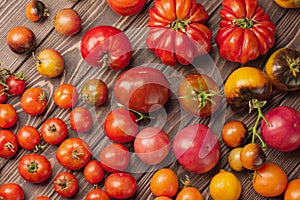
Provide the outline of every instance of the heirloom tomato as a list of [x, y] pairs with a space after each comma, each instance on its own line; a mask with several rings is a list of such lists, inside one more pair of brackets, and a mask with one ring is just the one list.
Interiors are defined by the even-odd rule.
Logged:
[[254, 170], [258, 168], [264, 164], [266, 160], [266, 156], [261, 146], [255, 143], [249, 143], [242, 148], [240, 152], [240, 160], [243, 166], [244, 167], [249, 170]]
[[59, 118], [50, 118], [43, 122], [43, 123], [41, 127], [41, 134], [43, 139], [46, 143], [55, 145], [60, 143], [66, 138], [68, 134], [68, 130], [67, 126], [64, 121]]
[[91, 129], [93, 125], [93, 119], [91, 114], [89, 110], [83, 107], [75, 107], [70, 113], [70, 125], [72, 129], [80, 133], [85, 133], [91, 130]]
[[18, 117], [17, 113], [14, 107], [9, 104], [0, 104], [0, 128], [7, 129], [12, 127], [17, 123]]
[[139, 13], [143, 8], [146, 2], [146, 0], [106, 0], [107, 4], [109, 5], [112, 10], [118, 14], [125, 16], [133, 15]]
[[220, 90], [218, 86], [215, 81], [206, 75], [202, 74], [190, 74], [181, 81], [178, 89], [179, 101], [184, 110], [193, 115], [197, 117], [205, 117], [210, 115], [217, 110], [221, 103], [221, 99]]
[[77, 11], [71, 8], [65, 8], [61, 10], [55, 15], [53, 23], [56, 31], [61, 34], [68, 36], [76, 34], [81, 28], [81, 18]]
[[110, 200], [109, 196], [108, 195], [104, 190], [95, 188], [91, 190], [86, 194], [85, 200]]
[[17, 137], [18, 143], [23, 149], [30, 150], [38, 150], [38, 146], [40, 142], [40, 134], [38, 130], [35, 127], [31, 126], [23, 126], [22, 129], [21, 127], [17, 133]]
[[299, 8], [300, 6], [300, 1], [298, 0], [274, 0], [274, 2], [275, 2], [280, 6], [284, 8]]
[[12, 74], [6, 78], [6, 79], [5, 83], [8, 88], [8, 94], [15, 96], [19, 95], [23, 93], [26, 87], [25, 79], [25, 75], [23, 73], [19, 72], [19, 73]]
[[231, 120], [233, 121], [229, 121], [223, 126], [221, 134], [223, 140], [226, 145], [233, 148], [236, 147], [240, 146], [244, 143], [247, 138], [248, 132], [248, 130], [246, 126], [242, 121], [236, 120]]
[[31, 0], [26, 6], [26, 16], [29, 20], [33, 22], [37, 22], [42, 20], [49, 16], [48, 9], [46, 5], [41, 1], [37, 0]]
[[300, 88], [300, 52], [294, 49], [290, 48], [283, 48], [276, 50], [268, 59], [266, 63], [265, 68], [266, 73], [269, 77], [273, 85], [279, 89], [286, 91], [292, 91], [299, 90]]
[[161, 0], [159, 1], [154, 1], [154, 7], [148, 11], [150, 19], [148, 25], [150, 29], [146, 41], [148, 48], [154, 52], [165, 64], [173, 66], [178, 62], [181, 64], [186, 65], [192, 63], [195, 57], [205, 54], [210, 51], [210, 42], [212, 38], [212, 32], [203, 24], [208, 18], [208, 14], [202, 5], [195, 0]]
[[83, 101], [84, 102], [90, 105], [95, 106], [99, 106], [103, 104], [107, 101], [109, 92], [107, 86], [102, 80], [98, 79], [90, 79], [85, 82], [81, 88], [81, 94]]
[[223, 0], [222, 3], [223, 7], [220, 12], [221, 18], [220, 24], [220, 28], [217, 33], [216, 38], [216, 42], [219, 48], [221, 56], [225, 59], [234, 62], [238, 62], [243, 64], [251, 60], [255, 59], [260, 55], [265, 54], [274, 44], [275, 39], [276, 29], [275, 25], [270, 21], [270, 18], [258, 4], [258, 0]]
[[14, 183], [5, 183], [0, 186], [0, 199], [7, 200], [24, 200], [25, 198], [24, 191], [22, 187], [18, 184]]
[[71, 108], [77, 103], [78, 97], [78, 93], [74, 85], [70, 84], [62, 84], [56, 88], [53, 99], [56, 105], [60, 106], [59, 107], [67, 109], [67, 108]]
[[89, 64], [96, 67], [102, 66], [105, 67], [109, 67], [115, 70], [120, 70], [126, 67], [129, 63], [131, 59], [132, 55], [132, 47], [130, 42], [127, 36], [120, 30], [114, 27], [110, 26], [97, 26], [87, 31], [83, 37], [81, 41], [81, 47], [80, 45], [81, 54], [84, 60]]
[[231, 168], [232, 169], [238, 172], [243, 171], [244, 169], [243, 165], [240, 158], [242, 147], [235, 147], [237, 148], [232, 149], [229, 154], [228, 157], [228, 163]]
[[61, 196], [65, 198], [69, 198], [75, 195], [75, 194], [78, 190], [79, 185], [78, 182], [77, 178], [71, 173], [69, 172], [61, 172], [55, 177], [54, 182], [54, 190]]
[[100, 162], [96, 160], [91, 160], [85, 165], [84, 169], [83, 174], [84, 172], [84, 176], [87, 181], [88, 182], [92, 184], [97, 184], [103, 180], [104, 176], [104, 171], [102, 166]]
[[118, 77], [115, 83], [114, 88], [114, 94], [117, 101], [123, 105], [127, 107], [136, 111], [143, 112], [148, 112], [157, 110], [165, 104], [169, 98], [170, 92], [170, 85], [168, 80], [164, 74], [160, 71], [156, 69], [149, 67], [136, 67], [126, 71]]
[[288, 184], [284, 194], [284, 200], [299, 200], [300, 198], [300, 178], [292, 180], [288, 183]]
[[0, 157], [5, 158], [10, 158], [16, 154], [18, 149], [18, 143], [17, 138], [15, 135], [15, 134], [8, 130], [0, 130]]
[[25, 112], [30, 115], [38, 115], [42, 113], [43, 113], [47, 106], [47, 100], [46, 95], [44, 90], [40, 88], [30, 88], [26, 90], [25, 91], [22, 95], [20, 104], [24, 112]]

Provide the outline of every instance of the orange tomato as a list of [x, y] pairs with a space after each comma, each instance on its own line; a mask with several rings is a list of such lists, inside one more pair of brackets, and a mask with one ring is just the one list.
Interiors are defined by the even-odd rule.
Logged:
[[194, 187], [186, 187], [182, 189], [178, 194], [176, 198], [176, 200], [203, 200], [203, 198], [199, 190]]
[[157, 197], [153, 200], [173, 200], [171, 198], [163, 196], [158, 196], [160, 197]]
[[274, 0], [278, 5], [284, 8], [299, 8], [300, 6], [300, 1], [298, 0]]
[[223, 126], [222, 133], [222, 138], [226, 145], [233, 148], [236, 147], [240, 146], [244, 142], [247, 137], [248, 131], [246, 125], [241, 121], [235, 120], [233, 120], [228, 122]]
[[233, 149], [232, 149], [229, 154], [228, 157], [228, 163], [230, 167], [234, 170], [238, 172], [242, 171], [246, 168], [244, 168], [240, 158], [240, 153], [243, 148], [242, 147], [238, 147]]
[[285, 191], [284, 196], [284, 200], [299, 200], [300, 198], [300, 178], [296, 179], [295, 179], [289, 182]]
[[240, 153], [240, 160], [244, 168], [251, 170], [254, 170], [258, 168], [264, 164], [266, 160], [266, 156], [260, 145], [259, 145], [255, 143], [249, 143], [243, 147]]

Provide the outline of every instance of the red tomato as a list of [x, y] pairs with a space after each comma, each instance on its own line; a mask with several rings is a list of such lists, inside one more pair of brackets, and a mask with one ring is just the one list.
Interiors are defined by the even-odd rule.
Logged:
[[55, 30], [59, 33], [68, 36], [76, 34], [81, 28], [81, 18], [77, 11], [71, 8], [64, 8], [61, 10], [55, 15], [53, 23], [54, 25]]
[[299, 200], [300, 198], [300, 178], [292, 180], [288, 183], [288, 184], [284, 194], [284, 200]]
[[81, 41], [81, 54], [84, 60], [89, 64], [96, 67], [102, 66], [105, 67], [109, 67], [115, 70], [120, 70], [126, 67], [129, 63], [131, 59], [132, 53], [132, 49], [131, 44], [129, 40], [125, 34], [120, 30], [111, 26], [97, 26], [87, 31], [83, 37]]
[[105, 191], [100, 189], [95, 188], [93, 189], [87, 193], [87, 196], [86, 194], [85, 200], [110, 200], [110, 199], [106, 192]]
[[104, 171], [102, 166], [100, 162], [96, 160], [91, 160], [85, 165], [84, 170], [84, 176], [87, 181], [92, 184], [96, 184], [102, 181], [104, 177]]
[[112, 10], [118, 14], [125, 16], [133, 15], [139, 13], [143, 8], [146, 2], [146, 0], [106, 0], [107, 4], [109, 5]]
[[37, 197], [33, 200], [49, 200], [51, 199], [45, 196], [40, 196], [38, 197]]
[[106, 179], [105, 184], [104, 186], [107, 193], [111, 198], [120, 199], [124, 199], [132, 197], [135, 193], [137, 189], [137, 183], [134, 177], [131, 175], [127, 173], [111, 173]]
[[14, 96], [19, 95], [23, 93], [26, 87], [25, 79], [25, 75], [24, 77], [23, 73], [15, 73], [17, 74], [13, 74], [8, 77], [7, 78], [5, 82], [5, 83], [8, 87], [8, 92], [9, 94]]
[[53, 144], [55, 145], [60, 143], [67, 137], [68, 133], [68, 128], [64, 121], [59, 118], [50, 118], [43, 122], [43, 123], [41, 127], [41, 133], [43, 140], [49, 144]]
[[71, 108], [77, 103], [78, 97], [78, 93], [75, 87], [71, 84], [63, 84], [59, 86], [55, 90], [53, 99], [55, 103], [55, 104], [64, 109]]
[[70, 124], [72, 129], [78, 132], [83, 133], [90, 131], [93, 125], [93, 121], [92, 116], [89, 110], [83, 107], [75, 107], [70, 113]]
[[138, 157], [145, 163], [151, 165], [155, 165], [163, 161], [168, 154], [170, 149], [170, 140], [166, 132], [157, 128], [152, 127], [148, 127], [140, 131], [136, 137], [134, 141], [134, 150]]
[[21, 127], [17, 133], [17, 139], [19, 144], [23, 149], [30, 150], [34, 150], [35, 147], [39, 147], [38, 146], [40, 142], [40, 134], [38, 130], [35, 127], [31, 126], [23, 126], [22, 129]]
[[51, 14], [48, 13], [48, 9], [47, 7], [42, 1], [38, 0], [31, 0], [26, 6], [26, 16], [30, 21], [35, 22], [41, 21], [43, 20]]
[[51, 165], [48, 159], [41, 155], [37, 154], [28, 154], [21, 157], [18, 164], [18, 171], [22, 178], [29, 182], [35, 183], [39, 183], [43, 182], [50, 177], [52, 169]]
[[6, 183], [0, 186], [0, 199], [7, 200], [24, 200], [25, 198], [24, 192], [22, 187], [19, 185], [15, 183]]
[[124, 143], [132, 141], [134, 139], [138, 132], [138, 125], [136, 119], [137, 121], [135, 114], [134, 114], [128, 110], [123, 108], [117, 108], [108, 113], [105, 120], [104, 125], [104, 131], [107, 137], [113, 141], [119, 143]]
[[11, 131], [7, 130], [0, 130], [0, 157], [5, 158], [10, 158], [16, 154], [18, 149], [18, 144], [17, 137]]
[[87, 80], [83, 85], [81, 89], [81, 94], [83, 101], [84, 102], [90, 105], [95, 106], [99, 106], [103, 104], [107, 101], [109, 92], [106, 83], [99, 79], [89, 79], [91, 80]]
[[91, 151], [89, 145], [83, 140], [79, 138], [68, 138], [61, 143], [56, 152], [56, 158], [59, 163], [65, 168], [69, 170], [78, 170], [80, 169], [90, 160], [91, 156]]
[[18, 117], [17, 113], [14, 107], [9, 104], [0, 104], [0, 128], [7, 129], [12, 127], [17, 123]]
[[68, 198], [74, 196], [78, 189], [78, 181], [77, 179], [72, 173], [68, 172], [61, 172], [55, 177], [54, 182], [54, 190], [61, 196], [65, 198]]
[[243, 64], [251, 60], [255, 59], [260, 55], [265, 54], [274, 44], [275, 39], [276, 29], [275, 25], [270, 21], [270, 18], [258, 4], [258, 0], [237, 0], [233, 1], [229, 0], [223, 0], [222, 3], [223, 7], [220, 12], [221, 17], [220, 28], [216, 36], [216, 42], [220, 50], [220, 55], [225, 59], [234, 62], [239, 62]]
[[178, 62], [181, 64], [186, 65], [192, 63], [195, 57], [205, 54], [210, 51], [210, 42], [212, 38], [212, 33], [203, 23], [208, 19], [208, 15], [203, 6], [195, 0], [190, 0], [186, 1], [182, 0], [166, 0], [162, 1], [154, 1], [154, 7], [148, 11], [150, 19], [148, 25], [150, 28], [146, 41], [148, 48], [153, 51], [162, 61], [164, 63], [168, 65], [174, 65]]
[[1, 104], [5, 103], [8, 98], [7, 92], [8, 94], [7, 90], [8, 88], [1, 83], [0, 84], [0, 104]]
[[146, 112], [158, 110], [160, 108], [166, 103], [169, 98], [170, 92], [170, 87], [169, 82], [165, 75], [160, 71], [156, 69], [149, 67], [136, 67], [128, 70], [119, 76], [114, 86], [114, 94], [117, 101], [127, 107], [134, 110], [141, 112]]
[[24, 111], [25, 112], [30, 115], [38, 115], [42, 113], [43, 113], [46, 108], [47, 104], [47, 100], [45, 92], [42, 89], [38, 88], [28, 88], [23, 94], [21, 98], [21, 106]]

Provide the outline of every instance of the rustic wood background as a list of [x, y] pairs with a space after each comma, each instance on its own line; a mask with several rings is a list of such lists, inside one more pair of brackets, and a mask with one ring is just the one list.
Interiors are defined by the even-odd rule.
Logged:
[[[114, 80], [126, 69], [142, 65], [149, 65], [160, 68], [168, 77], [174, 86], [179, 77], [197, 71], [207, 74], [213, 78], [222, 86], [228, 75], [235, 69], [241, 66], [240, 64], [228, 62], [221, 58], [214, 40], [220, 21], [219, 11], [221, 7], [221, 0], [199, 0], [208, 12], [210, 16], [207, 25], [213, 32], [212, 48], [209, 57], [203, 57], [197, 60], [195, 66], [176, 66], [172, 68], [164, 65], [145, 46], [145, 40], [147, 33], [148, 9], [153, 6], [153, 1], [148, 0], [144, 9], [141, 13], [128, 17], [123, 17], [116, 14], [110, 9], [104, 0], [96, 0], [93, 5], [87, 0], [76, 1], [66, 0], [42, 0], [48, 6], [51, 16], [42, 22], [32, 23], [25, 17], [25, 8], [29, 0], [0, 0], [0, 58], [2, 66], [16, 72], [23, 71], [27, 77], [27, 87], [41, 87], [46, 90], [48, 98], [47, 110], [43, 115], [32, 117], [25, 114], [20, 107], [20, 97], [10, 98], [8, 102], [16, 108], [19, 118], [17, 125], [11, 129], [15, 134], [23, 125], [31, 125], [39, 128], [44, 120], [50, 117], [60, 117], [67, 122], [70, 110], [64, 110], [57, 107], [52, 101], [54, 88], [63, 83], [73, 83], [79, 91], [82, 84], [85, 80], [92, 78], [100, 78], [106, 82], [110, 91], [110, 99], [105, 105], [98, 108], [89, 107], [95, 120], [93, 129], [90, 133], [78, 135], [70, 130], [69, 137], [82, 137], [90, 144], [93, 150], [94, 159], [99, 158], [99, 152], [108, 141], [104, 136], [102, 127], [104, 118], [109, 111], [116, 106], [112, 96]], [[121, 71], [113, 71], [108, 69], [94, 68], [87, 65], [81, 57], [79, 49], [80, 40], [87, 30], [98, 25], [111, 25], [125, 31], [131, 41], [135, 51], [129, 67]], [[29, 55], [18, 55], [13, 53], [6, 44], [6, 35], [11, 28], [18, 25], [22, 25], [31, 29], [36, 35], [38, 43], [36, 53], [46, 48], [53, 48], [57, 50], [63, 55], [66, 67], [62, 75], [53, 79], [47, 79], [39, 75], [35, 67], [35, 60]], [[132, 199], [142, 200], [154, 198], [149, 188], [149, 182], [155, 170], [159, 167], [168, 167], [174, 169], [180, 178], [184, 179], [185, 175], [189, 175], [194, 186], [202, 192], [204, 199], [211, 199], [208, 188], [211, 178], [222, 168], [230, 170], [227, 161], [227, 156], [230, 150], [220, 139], [221, 147], [221, 158], [217, 166], [208, 173], [201, 175], [193, 174], [185, 170], [175, 161], [171, 154], [164, 163], [157, 167], [148, 167], [138, 162], [134, 155], [128, 170], [133, 171], [139, 169], [138, 173], [132, 173], [138, 182], [138, 191]], [[281, 47], [292, 47], [300, 50], [300, 9], [284, 9], [280, 7], [271, 0], [259, 0], [259, 4], [271, 18], [271, 21], [277, 26], [276, 42], [273, 48], [265, 55], [261, 56], [257, 59], [245, 64], [263, 69], [266, 61], [272, 52]], [[218, 135], [220, 135], [220, 129], [225, 120], [236, 119], [242, 120], [249, 126], [253, 125], [256, 118], [255, 112], [248, 114], [248, 110], [236, 111], [227, 106], [225, 102], [216, 115], [200, 120], [192, 118], [181, 110], [174, 92], [164, 109], [168, 114], [164, 124], [159, 124], [172, 138], [181, 126], [197, 122], [203, 123], [212, 126]], [[58, 146], [48, 145], [41, 153], [49, 159], [53, 168], [51, 177], [42, 184], [32, 184], [25, 181], [19, 176], [17, 169], [18, 159], [30, 151], [21, 150], [11, 159], [0, 159], [0, 184], [8, 182], [15, 182], [21, 185], [25, 191], [26, 199], [32, 199], [40, 195], [45, 195], [54, 199], [63, 199], [54, 192], [53, 185], [53, 179], [61, 171], [66, 170], [56, 161], [55, 152]], [[74, 8], [82, 17], [82, 29], [78, 34], [69, 37], [61, 35], [53, 29], [53, 17], [60, 9], [68, 7]], [[282, 153], [268, 148], [267, 152], [267, 160], [277, 164], [283, 168], [288, 175], [289, 179], [300, 178], [300, 149], [289, 153]], [[288, 105], [300, 111], [300, 105], [299, 100], [300, 92], [283, 92], [275, 90], [267, 106], [262, 110], [266, 112], [277, 105]], [[267, 199], [256, 194], [253, 189], [247, 172], [238, 173], [234, 172], [241, 181], [243, 188], [241, 199]], [[72, 199], [84, 199], [85, 195], [93, 186], [85, 181], [82, 170], [72, 172], [78, 178], [80, 186], [78, 193]], [[281, 196], [271, 199], [283, 199]], [[84, 105], [80, 101], [77, 105]], [[102, 181], [100, 187], [104, 186]]]

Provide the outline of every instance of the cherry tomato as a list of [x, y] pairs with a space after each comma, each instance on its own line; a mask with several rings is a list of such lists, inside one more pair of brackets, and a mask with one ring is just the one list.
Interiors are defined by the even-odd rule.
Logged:
[[286, 174], [282, 168], [277, 165], [274, 164], [269, 162], [266, 162], [266, 163], [256, 170], [255, 169], [254, 175], [254, 179], [253, 177], [252, 183], [254, 190], [259, 194], [265, 197], [274, 197], [279, 195], [283, 193], [288, 183], [288, 179]]
[[299, 200], [300, 198], [300, 180], [299, 178], [297, 179], [291, 180], [288, 184], [284, 194], [284, 200]]
[[54, 190], [61, 196], [65, 198], [69, 198], [75, 195], [78, 190], [79, 185], [78, 182], [77, 178], [71, 173], [69, 172], [61, 172], [55, 177], [54, 182]]
[[159, 196], [159, 197], [154, 198], [154, 200], [173, 200], [171, 198], [163, 196]]
[[23, 126], [22, 129], [21, 127], [17, 133], [17, 139], [19, 144], [23, 149], [30, 150], [34, 150], [34, 148], [38, 146], [40, 142], [40, 134], [38, 130], [35, 127], [31, 126]]
[[20, 158], [18, 165], [18, 171], [22, 178], [29, 182], [35, 183], [39, 183], [43, 182], [49, 178], [51, 174], [52, 168], [50, 163], [48, 159], [41, 155], [37, 154], [26, 154]]
[[0, 104], [0, 128], [4, 128], [5, 129], [13, 127], [17, 122], [18, 118], [17, 112], [16, 111], [14, 107], [9, 104]]
[[6, 102], [8, 98], [7, 92], [8, 94], [7, 90], [8, 88], [7, 87], [3, 85], [4, 84], [0, 82], [0, 104], [2, 104]]
[[104, 171], [102, 166], [100, 162], [96, 160], [90, 160], [85, 166], [83, 171], [85, 179], [90, 183], [92, 184], [96, 184], [102, 181], [104, 177]]
[[72, 129], [78, 132], [83, 133], [90, 131], [93, 125], [93, 121], [92, 116], [89, 110], [83, 107], [75, 107], [70, 113], [70, 124]]
[[68, 134], [68, 130], [67, 126], [64, 121], [59, 118], [50, 118], [43, 122], [43, 123], [41, 127], [41, 133], [43, 140], [49, 144], [51, 144], [55, 145], [60, 143], [66, 138]]
[[146, 2], [146, 0], [106, 0], [107, 4], [109, 5], [112, 10], [118, 14], [125, 16], [133, 15], [139, 13], [143, 8]]
[[201, 194], [199, 190], [194, 187], [184, 187], [177, 195], [175, 200], [203, 200], [202, 194]]
[[75, 87], [71, 84], [63, 84], [59, 86], [55, 90], [53, 99], [55, 103], [55, 104], [64, 109], [71, 108], [77, 103], [78, 97], [78, 93]]
[[258, 168], [264, 164], [266, 160], [266, 156], [260, 145], [259, 145], [255, 143], [249, 143], [243, 147], [240, 153], [240, 159], [242, 164], [245, 168], [250, 170], [254, 170]]
[[33, 32], [29, 29], [25, 27], [21, 26], [17, 26], [13, 28], [8, 32], [7, 38], [6, 40], [9, 47], [14, 53], [19, 54], [26, 54], [30, 53], [35, 50], [36, 44], [36, 38]]
[[26, 16], [30, 21], [35, 22], [41, 21], [47, 17], [49, 16], [48, 9], [46, 5], [41, 1], [37, 0], [31, 0], [26, 6]]
[[221, 135], [224, 142], [227, 146], [234, 148], [240, 146], [244, 143], [247, 138], [248, 132], [246, 125], [241, 121], [237, 120], [233, 120], [228, 122], [223, 126]]
[[90, 160], [91, 156], [91, 151], [89, 145], [83, 140], [79, 138], [68, 138], [61, 143], [56, 152], [56, 158], [59, 163], [65, 168], [69, 170], [78, 170], [80, 169]]
[[18, 149], [18, 144], [17, 137], [11, 131], [7, 130], [0, 130], [0, 157], [5, 158], [10, 158], [16, 154]]
[[51, 199], [45, 196], [40, 196], [38, 197], [37, 197], [33, 200], [49, 200]]
[[0, 186], [0, 199], [7, 200], [24, 200], [25, 198], [24, 192], [23, 188], [19, 185], [15, 183], [6, 183]]
[[83, 101], [84, 102], [90, 105], [95, 106], [99, 106], [103, 104], [107, 101], [108, 97], [108, 89], [106, 85], [102, 80], [98, 79], [89, 79], [91, 80], [87, 80], [83, 85], [81, 89], [81, 94]]
[[25, 78], [24, 74], [20, 72], [19, 73], [13, 74], [8, 77], [7, 78], [5, 82], [5, 83], [8, 87], [8, 93], [11, 95], [15, 96], [19, 95], [23, 93], [26, 87]]
[[38, 115], [42, 113], [43, 113], [47, 106], [47, 99], [45, 91], [40, 88], [29, 88], [22, 94], [21, 101], [21, 106], [24, 112], [25, 112], [30, 115]]
[[130, 174], [123, 172], [119, 172], [121, 173], [113, 173], [108, 176], [105, 181], [104, 187], [107, 193], [111, 198], [120, 199], [124, 199], [132, 197], [135, 193], [137, 189], [137, 183], [134, 177]]
[[57, 32], [61, 34], [69, 36], [72, 35], [76, 34], [81, 28], [81, 18], [77, 11], [71, 8], [64, 8], [57, 13], [54, 18], [54, 27]]
[[85, 198], [85, 200], [110, 200], [110, 199], [106, 192], [105, 191], [100, 189], [95, 188], [91, 190], [87, 193], [87, 194]]
[[228, 163], [230, 167], [234, 170], [239, 172], [244, 170], [246, 168], [244, 168], [240, 158], [241, 150], [244, 148], [240, 147], [238, 147], [233, 149], [232, 149], [229, 154], [228, 157]]

